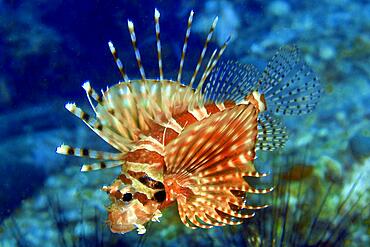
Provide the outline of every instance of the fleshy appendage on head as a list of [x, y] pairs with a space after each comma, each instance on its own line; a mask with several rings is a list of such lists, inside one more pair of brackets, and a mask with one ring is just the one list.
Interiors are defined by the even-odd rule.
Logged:
[[133, 187], [129, 185], [125, 185], [123, 189], [117, 180], [110, 186], [105, 186], [101, 189], [108, 193], [111, 201], [111, 205], [107, 207], [108, 214], [108, 218], [107, 222], [112, 232], [123, 234], [131, 231], [137, 228], [138, 234], [144, 234], [146, 231], [144, 224], [151, 220], [159, 222], [159, 218], [162, 215], [158, 208], [160, 204], [153, 200], [149, 200], [146, 195], [138, 192], [135, 192]]

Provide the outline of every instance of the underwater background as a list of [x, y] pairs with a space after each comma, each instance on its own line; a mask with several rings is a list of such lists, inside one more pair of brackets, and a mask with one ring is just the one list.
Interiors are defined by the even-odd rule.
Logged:
[[[366, 1], [337, 0], [307, 1], [262, 0], [144, 1], [0, 0], [0, 246], [225, 246], [362, 246], [370, 246], [369, 227], [370, 143], [370, 3]], [[289, 141], [283, 150], [267, 154], [257, 153], [256, 165], [259, 171], [268, 172], [271, 176], [257, 185], [267, 184], [276, 188], [271, 194], [259, 196], [257, 200], [272, 206], [257, 212], [255, 217], [236, 227], [190, 230], [180, 222], [176, 207], [166, 210], [160, 223], [151, 223], [146, 234], [140, 237], [135, 231], [124, 235], [112, 234], [105, 223], [108, 198], [99, 188], [111, 182], [119, 172], [119, 168], [98, 172], [80, 173], [81, 159], [62, 156], [55, 153], [55, 148], [63, 142], [107, 151], [109, 147], [64, 108], [65, 102], [75, 102], [84, 108], [88, 103], [81, 85], [88, 79], [96, 89], [114, 85], [120, 78], [106, 42], [113, 40], [131, 78], [139, 78], [126, 24], [127, 19], [133, 20], [147, 77], [157, 77], [154, 23], [154, 8], [161, 12], [161, 37], [165, 77], [174, 78], [177, 71], [189, 12], [193, 9], [195, 13], [184, 72], [193, 71], [213, 17], [220, 16], [211, 47], [220, 46], [231, 33], [232, 39], [222, 58], [253, 64], [262, 70], [271, 56], [284, 44], [296, 44], [307, 62], [319, 76], [324, 92], [316, 110], [308, 115], [285, 118], [289, 133]]]

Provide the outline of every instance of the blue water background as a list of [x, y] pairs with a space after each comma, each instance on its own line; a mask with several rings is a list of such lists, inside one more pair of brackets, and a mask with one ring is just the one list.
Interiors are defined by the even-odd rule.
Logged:
[[[365, 224], [369, 222], [369, 209], [366, 205], [368, 197], [359, 195], [369, 189], [370, 144], [370, 4], [366, 1], [335, 0], [313, 1], [256, 0], [250, 1], [233, 0], [179, 1], [72, 1], [53, 0], [0, 1], [0, 246], [26, 245], [31, 246], [72, 246], [73, 241], [78, 246], [131, 244], [136, 245], [141, 241], [150, 246], [160, 244], [171, 246], [192, 243], [205, 246], [226, 243], [222, 230], [218, 229], [202, 240], [192, 235], [209, 233], [189, 232], [176, 220], [162, 223], [142, 241], [134, 234], [121, 236], [109, 233], [104, 224], [106, 195], [99, 190], [100, 186], [111, 182], [118, 170], [84, 174], [79, 173], [80, 159], [56, 155], [55, 148], [62, 143], [105, 150], [110, 148], [77, 119], [64, 109], [65, 102], [74, 102], [88, 110], [88, 103], [81, 85], [88, 79], [95, 89], [103, 89], [116, 83], [121, 79], [106, 42], [113, 41], [130, 78], [140, 78], [130, 41], [126, 19], [133, 20], [147, 78], [159, 78], [156, 59], [154, 9], [160, 10], [161, 36], [165, 78], [176, 79], [189, 11], [195, 10], [194, 20], [185, 66], [184, 81], [188, 80], [194, 68], [213, 18], [219, 16], [218, 26], [209, 48], [220, 47], [230, 34], [232, 38], [223, 60], [231, 59], [253, 64], [262, 71], [270, 57], [284, 44], [298, 45], [305, 60], [317, 74], [322, 84], [323, 96], [316, 110], [308, 116], [290, 117], [284, 119], [290, 133], [290, 138], [285, 150], [266, 157], [261, 153], [260, 168], [268, 172], [275, 172], [268, 163], [272, 156], [297, 157], [314, 168], [314, 175], [323, 191], [333, 183], [338, 187], [328, 200], [335, 208], [355, 181], [359, 180], [352, 198], [360, 198], [356, 213], [368, 212], [357, 216], [354, 226], [345, 228], [347, 238], [339, 243], [350, 246], [370, 244]], [[237, 236], [235, 244], [241, 241]]]

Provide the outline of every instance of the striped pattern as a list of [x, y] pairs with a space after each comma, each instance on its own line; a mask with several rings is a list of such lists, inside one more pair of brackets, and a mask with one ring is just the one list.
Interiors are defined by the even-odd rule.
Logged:
[[[175, 139], [165, 147], [165, 159], [167, 170], [164, 180], [165, 185], [176, 184], [170, 196], [177, 200], [181, 220], [186, 226], [207, 228], [227, 224], [241, 224], [243, 219], [252, 217], [254, 214], [245, 213], [242, 209], [260, 209], [267, 206], [253, 206], [245, 204], [243, 197], [237, 196], [231, 191], [247, 193], [261, 194], [269, 192], [273, 189], [257, 189], [250, 186], [244, 178], [248, 176], [257, 177], [267, 176], [267, 174], [256, 172], [253, 163], [255, 155], [254, 151], [257, 137], [257, 112], [253, 104], [236, 106], [214, 114], [188, 127]], [[176, 187], [191, 189], [192, 196], [177, 196]], [[237, 211], [229, 205], [237, 206]]]
[[56, 152], [60, 154], [71, 155], [88, 158], [102, 160], [121, 160], [125, 156], [121, 153], [114, 153], [99, 151], [83, 148], [77, 148], [67, 145], [62, 144], [64, 145], [62, 145], [58, 147]]
[[96, 162], [89, 164], [84, 164], [81, 168], [81, 172], [93, 171], [98, 170], [109, 168], [111, 168], [124, 165], [124, 162], [110, 161], [99, 161], [101, 162]]
[[256, 88], [260, 74], [256, 67], [252, 65], [247, 65], [241, 64], [237, 62], [232, 61], [222, 62], [209, 74], [209, 82], [205, 86], [202, 91], [204, 92], [204, 96], [207, 101], [221, 103], [219, 102], [231, 101], [239, 103], [244, 100], [246, 96], [250, 94]]
[[125, 71], [125, 70], [121, 61], [118, 57], [117, 52], [112, 42], [110, 41], [109, 40], [108, 44], [110, 51], [118, 68], [121, 75], [124, 80], [125, 81], [129, 81], [129, 79]]
[[101, 103], [102, 103], [102, 99], [100, 95], [92, 88], [89, 81], [86, 81], [82, 86], [84, 89], [87, 95], [89, 101], [92, 107], [94, 108], [94, 104], [92, 103], [91, 98], [93, 98], [96, 102]]
[[[225, 50], [227, 46], [230, 41], [231, 37], [229, 36], [220, 49], [221, 50], [217, 53], [217, 57], [213, 60], [212, 61], [211, 65], [208, 70], [205, 71], [204, 79], [205, 81], [208, 77], [210, 73], [216, 65], [218, 61], [219, 61]], [[200, 91], [201, 87], [199, 87], [203, 85], [204, 84], [200, 84], [200, 86], [198, 86], [198, 91]]]
[[118, 133], [115, 132], [108, 128], [99, 120], [95, 118], [89, 116], [89, 115], [79, 108], [73, 103], [67, 103], [65, 106], [66, 109], [79, 118], [90, 128], [104, 140], [109, 144], [118, 150], [119, 150], [123, 153], [125, 153], [131, 148], [132, 142], [124, 138]]
[[[195, 124], [189, 126], [175, 139], [166, 147], [166, 158], [167, 168], [169, 173], [178, 175], [185, 174], [200, 165], [205, 165], [199, 161], [207, 162], [211, 158], [204, 155], [206, 151], [210, 153], [216, 162], [227, 150], [232, 154], [236, 154], [239, 149], [247, 153], [249, 151], [252, 153], [246, 159], [254, 160], [254, 152], [255, 140], [257, 136], [257, 113], [252, 105], [247, 106], [239, 106], [214, 114], [207, 118]], [[203, 147], [204, 152], [200, 152], [197, 148], [199, 146]], [[223, 137], [221, 141], [219, 143], [219, 137]], [[201, 168], [206, 170], [206, 167]]]
[[196, 92], [199, 93], [200, 93], [205, 81], [206, 81], [206, 79], [208, 75], [208, 71], [212, 69], [213, 61], [214, 63], [214, 58], [217, 52], [217, 49], [215, 49], [210, 58], [205, 69], [205, 72], [204, 72], [200, 81], [197, 87]]
[[208, 45], [208, 44], [211, 39], [216, 26], [218, 21], [218, 17], [216, 17], [213, 22], [208, 34], [203, 48], [199, 58], [195, 69], [190, 82], [189, 85], [189, 87], [192, 87], [196, 77], [198, 73], [206, 52]]
[[[316, 77], [299, 56], [296, 48], [282, 47], [269, 63], [262, 76], [253, 66], [227, 62], [217, 65], [231, 38], [228, 38], [220, 49], [215, 49], [204, 66], [206, 53], [218, 20], [217, 16], [213, 21], [189, 83], [181, 83], [187, 48], [190, 35], [194, 12], [190, 11], [176, 82], [164, 78], [159, 19], [161, 14], [155, 8], [154, 16], [159, 79], [147, 79], [138, 47], [133, 22], [128, 20], [128, 28], [141, 79], [130, 80], [112, 42], [108, 42], [110, 51], [124, 81], [98, 93], [92, 88], [89, 81], [83, 84], [88, 100], [95, 114], [94, 118], [72, 103], [66, 104], [66, 109], [79, 118], [104, 140], [120, 152], [111, 153], [63, 145], [57, 148], [57, 153], [95, 159], [92, 163], [83, 165], [81, 171], [89, 171], [121, 166], [121, 173], [111, 186], [106, 186], [102, 189], [109, 193], [112, 203], [108, 208], [108, 224], [113, 232], [123, 233], [137, 228], [140, 234], [145, 232], [144, 224], [151, 219], [158, 220], [161, 208], [177, 200], [180, 217], [185, 226], [207, 228], [215, 226], [234, 225], [241, 224], [243, 220], [254, 216], [254, 212], [246, 211], [264, 209], [267, 205], [255, 206], [247, 204], [247, 193], [260, 194], [271, 192], [272, 188], [264, 189], [254, 188], [246, 181], [247, 177], [263, 177], [268, 174], [256, 172], [254, 163], [256, 149], [269, 150], [282, 147], [286, 140], [285, 127], [265, 112], [261, 114], [266, 108], [285, 115], [307, 113], [315, 107], [320, 93], [319, 85]], [[199, 74], [201, 67], [205, 67], [203, 73]]]
[[206, 108], [204, 107], [199, 107], [201, 108], [197, 108], [189, 110], [187, 111], [198, 121], [200, 121], [210, 116], [209, 115], [207, 112]]
[[146, 136], [144, 137], [143, 137], [131, 151], [132, 152], [136, 151], [134, 150], [144, 149], [148, 151], [155, 152], [160, 155], [163, 156], [164, 154], [164, 145], [154, 138], [150, 136]]
[[[189, 94], [183, 86], [172, 81], [166, 80], [161, 81], [157, 80], [151, 80], [147, 79], [146, 81], [136, 80], [129, 83], [124, 82], [116, 85], [104, 93], [105, 97], [104, 104], [97, 107], [98, 117], [107, 127], [130, 141], [135, 141], [140, 140], [139, 133], [146, 132], [150, 130], [149, 124], [154, 122], [161, 126], [172, 129], [179, 134], [182, 130], [182, 126], [177, 123], [173, 116], [180, 114], [187, 110], [189, 104], [194, 100], [194, 93]], [[115, 110], [113, 115], [111, 110]], [[188, 97], [184, 97], [187, 93]]]
[[177, 82], [181, 82], [182, 74], [184, 63], [187, 47], [189, 37], [191, 32], [191, 28], [193, 19], [194, 12], [192, 11], [191, 11], [189, 16], [187, 24], [187, 28], [184, 42], [182, 50], [181, 58], [180, 62], [178, 75], [177, 80]]
[[138, 67], [143, 81], [144, 80], [145, 82], [146, 78], [144, 69], [142, 65], [141, 56], [138, 48], [137, 47], [137, 42], [135, 33], [134, 28], [134, 24], [129, 19], [128, 21], [128, 27], [130, 34], [131, 39], [133, 48], [134, 48], [135, 56], [137, 61]]
[[[136, 59], [138, 65], [142, 80], [129, 80], [122, 63], [118, 56], [117, 51], [112, 42], [108, 42], [109, 48], [120, 72], [124, 81], [104, 91], [100, 95], [93, 89], [88, 81], [82, 84], [90, 104], [96, 115], [94, 119], [73, 104], [67, 104], [67, 108], [74, 114], [80, 118], [101, 137], [114, 147], [125, 154], [135, 148], [135, 142], [139, 141], [143, 132], [148, 133], [153, 122], [163, 127], [167, 130], [170, 129], [180, 134], [183, 130], [183, 126], [177, 122], [174, 117], [188, 112], [194, 116], [196, 120], [201, 120], [209, 116], [204, 106], [204, 101], [199, 89], [199, 86], [195, 93], [191, 87], [180, 84], [182, 70], [193, 18], [193, 10], [189, 16], [187, 28], [177, 82], [164, 79], [161, 51], [159, 18], [160, 18], [159, 10], [155, 10], [154, 18], [155, 22], [156, 38], [159, 72], [159, 80], [146, 79], [144, 69], [142, 65], [141, 56], [137, 45], [137, 41], [133, 22], [128, 21], [128, 27]], [[196, 70], [194, 71], [193, 78], [195, 78], [198, 72], [206, 53], [207, 47], [210, 41], [218, 19], [216, 17], [213, 22], [198, 61]], [[201, 78], [201, 83], [205, 82], [206, 76], [215, 65], [226, 46], [226, 42], [218, 53], [214, 51]]]
[[222, 111], [226, 109], [224, 104], [221, 102], [222, 103], [217, 103], [215, 104], [216, 106], [219, 110], [220, 111]]
[[156, 38], [157, 52], [158, 60], [159, 70], [160, 80], [161, 82], [164, 78], [163, 77], [163, 68], [161, 55], [161, 51], [160, 34], [160, 29], [159, 20], [160, 14], [158, 10], [156, 8], [155, 11], [155, 24]]
[[283, 148], [288, 138], [288, 134], [287, 133], [286, 128], [280, 121], [276, 119], [271, 117], [268, 112], [267, 112], [259, 116], [258, 123], [258, 139], [256, 147], [256, 150], [272, 151], [276, 149]]
[[318, 78], [309, 66], [305, 62], [296, 46], [285, 46], [280, 48], [270, 60], [259, 81], [259, 87], [262, 93], [266, 94], [266, 101], [272, 112], [279, 115], [299, 115], [311, 112], [317, 106], [322, 90]]

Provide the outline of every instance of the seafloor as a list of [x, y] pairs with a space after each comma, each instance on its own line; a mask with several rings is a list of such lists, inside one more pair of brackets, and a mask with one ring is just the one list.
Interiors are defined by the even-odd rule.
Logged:
[[[16, 1], [0, 0], [0, 197], [0, 246], [225, 246], [358, 246], [370, 246], [369, 232], [370, 106], [370, 5], [368, 1], [335, 0], [309, 1], [260, 0], [154, 1], [110, 1], [34, 0]], [[126, 24], [128, 18], [134, 21], [145, 68], [148, 75], [157, 77], [153, 13], [156, 6], [161, 12], [161, 31], [165, 75], [173, 78], [176, 73], [188, 15], [192, 8], [195, 12], [194, 23], [189, 46], [187, 73], [191, 71], [200, 52], [205, 35], [214, 16], [219, 15], [219, 23], [211, 47], [219, 45], [231, 34], [232, 40], [223, 57], [253, 64], [261, 69], [280, 46], [287, 44], [297, 44], [306, 61], [319, 76], [324, 92], [316, 111], [306, 116], [284, 118], [289, 130], [289, 140], [284, 150], [267, 154], [258, 153], [257, 166], [259, 170], [270, 173], [270, 178], [262, 182], [276, 187], [275, 191], [260, 200], [272, 206], [258, 212], [254, 218], [237, 227], [216, 228], [209, 230], [191, 230], [181, 224], [175, 207], [165, 211], [161, 223], [151, 223], [145, 236], [138, 236], [135, 232], [123, 235], [111, 234], [105, 224], [107, 199], [105, 193], [99, 190], [102, 185], [110, 183], [120, 170], [114, 169], [100, 172], [80, 173], [80, 159], [56, 155], [55, 148], [63, 142], [77, 146], [108, 150], [108, 145], [102, 142], [85, 126], [64, 109], [64, 103], [72, 100], [83, 106], [88, 106], [81, 85], [88, 78], [96, 89], [115, 84], [120, 78], [106, 44], [110, 40], [114, 41], [132, 78], [139, 76], [130, 44]]]

